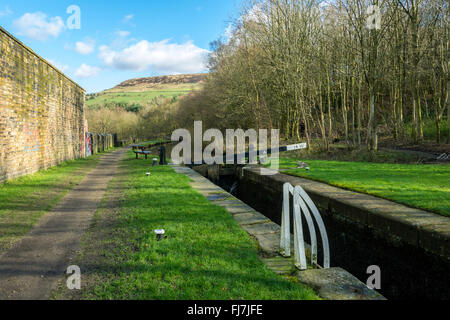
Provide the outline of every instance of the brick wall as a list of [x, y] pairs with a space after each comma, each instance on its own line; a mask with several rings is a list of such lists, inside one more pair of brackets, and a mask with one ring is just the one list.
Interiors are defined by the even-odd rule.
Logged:
[[67, 160], [71, 160], [85, 156], [85, 124], [84, 105], [85, 93], [83, 89], [0, 27], [0, 182], [51, 167]]

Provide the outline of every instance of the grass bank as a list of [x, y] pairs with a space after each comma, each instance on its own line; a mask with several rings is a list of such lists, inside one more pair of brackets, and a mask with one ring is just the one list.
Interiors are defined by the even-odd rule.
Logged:
[[136, 143], [136, 145], [141, 145], [145, 146], [159, 144], [166, 144], [171, 143], [171, 140], [161, 139], [156, 139], [154, 140], [150, 140]]
[[11, 247], [14, 242], [20, 239], [27, 234], [43, 215], [59, 202], [67, 193], [78, 184], [90, 170], [96, 166], [102, 154], [98, 154], [88, 158], [69, 161], [46, 170], [0, 184], [0, 254]]
[[[330, 151], [323, 151], [321, 141], [317, 140], [313, 140], [310, 150], [304, 150], [282, 153], [282, 157], [294, 159], [301, 159], [335, 161], [344, 161], [380, 163], [393, 163], [406, 164], [413, 163], [415, 164], [424, 162], [422, 158], [419, 156], [411, 154], [386, 150], [379, 150], [375, 152], [368, 151], [367, 148], [350, 148], [344, 143], [330, 144]], [[285, 144], [294, 144], [298, 142], [286, 142]]]
[[137, 104], [143, 106], [151, 104], [153, 100], [159, 97], [166, 98], [177, 98], [183, 95], [185, 95], [192, 91], [192, 88], [188, 88], [184, 89], [162, 90], [155, 90], [140, 92], [109, 92], [100, 94], [93, 98], [89, 98], [86, 102], [87, 106], [94, 109], [102, 107], [109, 104], [130, 104], [128, 105]]
[[[101, 209], [97, 212], [94, 224], [84, 238], [81, 253], [77, 262], [81, 268], [83, 276], [82, 290], [77, 292], [68, 291], [63, 284], [54, 297], [60, 299], [178, 300], [247, 299], [318, 299], [312, 290], [272, 272], [259, 260], [256, 242], [249, 237], [225, 210], [212, 204], [189, 185], [189, 178], [178, 174], [170, 167], [149, 167], [149, 161], [135, 160], [133, 154], [129, 153], [127, 159], [121, 162], [120, 174], [113, 180]], [[165, 228], [167, 237], [158, 243], [153, 230]], [[152, 177], [145, 177], [149, 170]]]
[[397, 164], [381, 163], [351, 162], [314, 160], [302, 160], [310, 165], [311, 170], [296, 169], [298, 159], [286, 158], [280, 158], [280, 169], [288, 169], [284, 173], [327, 183], [339, 187], [376, 196], [414, 207], [437, 213], [446, 216], [450, 216], [450, 164], [437, 165]]

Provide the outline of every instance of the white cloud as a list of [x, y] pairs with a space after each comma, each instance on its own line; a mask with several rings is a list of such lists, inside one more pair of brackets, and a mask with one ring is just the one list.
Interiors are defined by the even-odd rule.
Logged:
[[127, 23], [131, 21], [132, 19], [133, 21], [134, 15], [135, 14], [128, 14], [130, 15], [126, 15], [123, 19], [123, 23]]
[[27, 13], [18, 19], [14, 21], [13, 26], [18, 30], [18, 34], [25, 36], [32, 39], [42, 41], [46, 41], [50, 37], [56, 38], [65, 30], [65, 25], [61, 17], [47, 17], [46, 13], [39, 12], [34, 13]]
[[234, 28], [232, 23], [229, 23], [229, 24], [225, 31], [224, 36], [228, 42], [232, 37], [234, 32]]
[[261, 3], [258, 3], [253, 6], [248, 12], [241, 17], [241, 21], [244, 22], [254, 22], [266, 24], [268, 23], [269, 18], [265, 12], [264, 13], [263, 7]]
[[126, 37], [130, 35], [130, 32], [126, 31], [118, 30], [116, 33], [117, 36], [122, 37]]
[[100, 50], [99, 57], [107, 66], [122, 70], [144, 71], [150, 69], [155, 72], [178, 73], [192, 73], [206, 71], [206, 58], [209, 51], [196, 46], [190, 41], [183, 44], [169, 43], [169, 40], [164, 40], [160, 42], [151, 42], [143, 40], [120, 51], [116, 51], [107, 46], [102, 46], [98, 49]]
[[95, 41], [89, 39], [83, 42], [83, 41], [76, 42], [75, 47], [75, 49], [78, 53], [83, 55], [87, 55], [95, 51]]
[[48, 59], [48, 62], [58, 69], [63, 72], [67, 71], [69, 68], [69, 66], [61, 63], [57, 61], [50, 59]]
[[83, 78], [95, 77], [96, 76], [100, 73], [101, 69], [97, 67], [93, 67], [86, 64], [83, 64], [76, 70], [75, 75], [76, 77]]
[[5, 6], [3, 10], [2, 8], [0, 11], [0, 17], [8, 16], [9, 15], [13, 14], [13, 11], [11, 10], [10, 9], [8, 6]]

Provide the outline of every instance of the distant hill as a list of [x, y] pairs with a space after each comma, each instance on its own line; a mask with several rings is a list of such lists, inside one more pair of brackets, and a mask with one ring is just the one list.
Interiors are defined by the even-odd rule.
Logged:
[[139, 92], [151, 90], [172, 89], [189, 88], [193, 88], [204, 81], [207, 75], [208, 74], [186, 74], [182, 75], [160, 76], [144, 78], [140, 78], [128, 80], [121, 83], [115, 87], [106, 92], [124, 92], [122, 91], [131, 92]]
[[201, 84], [205, 79], [208, 74], [186, 74], [182, 75], [162, 76], [143, 78], [131, 79], [123, 82], [111, 89], [95, 94], [88, 94], [86, 100], [86, 105], [93, 109], [108, 107], [114, 108], [120, 106], [130, 110], [136, 111], [140, 110], [143, 106], [151, 104], [159, 97], [176, 99], [181, 96], [189, 93], [194, 90], [198, 89]]

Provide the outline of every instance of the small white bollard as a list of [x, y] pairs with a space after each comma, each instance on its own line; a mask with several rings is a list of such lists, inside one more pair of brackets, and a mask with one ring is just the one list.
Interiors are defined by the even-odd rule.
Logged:
[[163, 238], [165, 234], [165, 230], [163, 229], [159, 229], [154, 231], [157, 237], [157, 241], [161, 241]]

